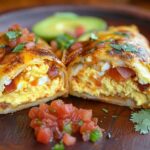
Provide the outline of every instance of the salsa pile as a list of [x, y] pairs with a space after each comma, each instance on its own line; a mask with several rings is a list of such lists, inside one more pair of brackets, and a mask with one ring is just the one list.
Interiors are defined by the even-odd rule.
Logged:
[[80, 133], [82, 136], [83, 141], [88, 141], [95, 142], [99, 140], [102, 136], [102, 129], [97, 125], [98, 119], [92, 117], [92, 110], [83, 109], [79, 109], [74, 106], [71, 104], [66, 104], [61, 100], [56, 100], [50, 103], [50, 105], [46, 104], [42, 104], [38, 107], [33, 107], [29, 112], [29, 117], [31, 120], [30, 126], [34, 129], [35, 134], [37, 141], [41, 143], [46, 144], [53, 141], [53, 140], [62, 142], [60, 143], [62, 144], [56, 144], [53, 149], [60, 149], [57, 147], [63, 147], [63, 143], [68, 146], [73, 145], [77, 142], [76, 141], [75, 133]]

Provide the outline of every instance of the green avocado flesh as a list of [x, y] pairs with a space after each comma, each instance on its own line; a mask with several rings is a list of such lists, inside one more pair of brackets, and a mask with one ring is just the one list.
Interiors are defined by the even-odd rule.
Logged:
[[63, 13], [57, 13], [52, 16], [49, 17], [39, 22], [33, 26], [33, 32], [39, 36], [47, 40], [52, 39], [59, 35], [66, 33], [70, 33], [74, 32], [74, 30], [78, 27], [83, 27], [85, 32], [87, 31], [96, 29], [97, 30], [105, 30], [107, 26], [106, 22], [103, 20], [99, 18], [87, 16], [79, 16], [73, 13], [65, 12]]

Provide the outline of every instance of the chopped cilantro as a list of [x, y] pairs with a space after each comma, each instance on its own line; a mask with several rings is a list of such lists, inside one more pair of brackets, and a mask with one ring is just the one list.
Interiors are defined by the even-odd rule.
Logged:
[[139, 131], [141, 135], [142, 134], [148, 134], [150, 131], [150, 109], [145, 109], [141, 110], [139, 112], [135, 112], [131, 114], [131, 116], [130, 120], [134, 123], [136, 124], [134, 126], [135, 130], [135, 131]]
[[13, 40], [21, 36], [23, 34], [19, 31], [10, 31], [6, 32], [5, 36], [6, 34], [6, 36], [9, 40]]
[[22, 51], [25, 46], [25, 43], [21, 43], [19, 44], [14, 48], [12, 52], [18, 52]]
[[91, 33], [90, 38], [92, 40], [97, 40], [98, 38], [96, 34], [95, 33]]
[[134, 52], [134, 53], [138, 52], [138, 50], [134, 45], [130, 44], [110, 44], [111, 47], [115, 49], [115, 52], [119, 52], [123, 51], [128, 52]]
[[62, 34], [64, 35], [60, 35], [55, 38], [56, 42], [57, 42], [58, 46], [61, 50], [65, 50], [69, 48], [76, 40], [75, 38], [70, 35], [66, 34]]
[[108, 42], [112, 42], [114, 40], [112, 39], [106, 39], [108, 40], [103, 40], [98, 42], [97, 44], [102, 44]]
[[54, 150], [64, 150], [65, 148], [64, 149], [64, 144], [62, 143], [58, 144], [55, 144], [53, 148], [51, 149]]
[[114, 32], [114, 34], [119, 35], [125, 37], [129, 37], [129, 34], [124, 32]]
[[79, 126], [82, 126], [83, 125], [83, 121], [81, 119], [78, 123]]
[[96, 129], [97, 130], [92, 131], [90, 134], [90, 141], [95, 142], [99, 140], [102, 136], [102, 132]]
[[102, 111], [106, 113], [108, 113], [108, 110], [106, 108], [102, 108]]
[[65, 125], [64, 126], [63, 131], [70, 134], [72, 133], [72, 125], [73, 124], [69, 123]]

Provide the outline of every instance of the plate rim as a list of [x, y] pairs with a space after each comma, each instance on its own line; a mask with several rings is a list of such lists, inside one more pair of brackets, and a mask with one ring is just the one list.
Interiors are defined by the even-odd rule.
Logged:
[[120, 5], [108, 4], [110, 5], [104, 4], [102, 4], [98, 6], [92, 5], [94, 6], [86, 5], [87, 6], [83, 5], [49, 5], [31, 6], [23, 8], [20, 8], [12, 9], [0, 12], [0, 17], [4, 17], [4, 16], [12, 14], [12, 15], [26, 11], [31, 10], [36, 11], [38, 9], [43, 9], [47, 8], [47, 9], [49, 8], [54, 10], [60, 8], [60, 9], [65, 8], [71, 9], [71, 8], [75, 10], [76, 9], [93, 10], [97, 10], [101, 9], [103, 11], [110, 12], [114, 11], [113, 12], [119, 13], [122, 12], [122, 13], [127, 15], [131, 15], [138, 18], [143, 19], [150, 20], [150, 11], [136, 6], [126, 5]]

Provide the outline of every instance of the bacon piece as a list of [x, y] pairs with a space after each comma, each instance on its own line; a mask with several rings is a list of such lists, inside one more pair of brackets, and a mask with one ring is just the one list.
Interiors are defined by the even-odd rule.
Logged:
[[52, 65], [50, 68], [49, 66], [48, 75], [51, 79], [53, 79], [57, 77], [59, 73], [58, 69], [55, 65]]
[[150, 85], [150, 84], [142, 84], [138, 83], [138, 89], [139, 87], [140, 91], [144, 91], [148, 89]]
[[9, 93], [14, 92], [12, 91], [16, 90], [17, 86], [14, 80], [8, 85], [5, 85], [5, 87], [4, 92]]

